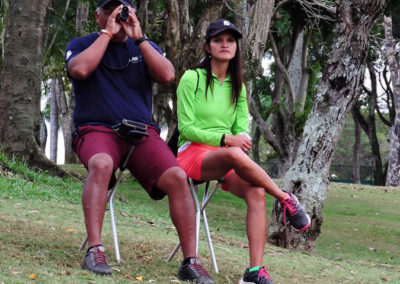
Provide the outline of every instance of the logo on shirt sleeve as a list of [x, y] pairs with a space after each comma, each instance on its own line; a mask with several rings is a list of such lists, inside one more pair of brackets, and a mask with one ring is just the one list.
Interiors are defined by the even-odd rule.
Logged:
[[72, 54], [72, 51], [70, 50], [68, 50], [66, 54], [66, 59], [67, 61]]

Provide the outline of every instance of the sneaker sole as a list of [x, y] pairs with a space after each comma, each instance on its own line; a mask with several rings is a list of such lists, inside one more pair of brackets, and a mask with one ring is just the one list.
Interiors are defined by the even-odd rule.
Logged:
[[94, 271], [83, 266], [82, 265], [82, 269], [86, 270], [97, 275], [104, 275], [102, 276], [107, 275], [111, 275], [111, 271], [110, 273], [102, 273]]
[[243, 280], [243, 278], [239, 280], [238, 283], [239, 284], [255, 284], [255, 282], [247, 282]]

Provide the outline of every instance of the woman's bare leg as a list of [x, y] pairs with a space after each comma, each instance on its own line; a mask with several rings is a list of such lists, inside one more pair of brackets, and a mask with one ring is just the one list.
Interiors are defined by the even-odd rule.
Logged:
[[224, 183], [231, 193], [245, 200], [247, 205], [246, 228], [249, 246], [250, 267], [262, 266], [266, 239], [267, 219], [265, 205], [265, 190], [260, 187], [255, 187], [241, 179], [234, 171], [225, 178]]
[[201, 176], [203, 180], [211, 180], [218, 179], [224, 176], [229, 170], [233, 168], [239, 177], [250, 184], [255, 187], [260, 187], [264, 188], [266, 192], [278, 199], [280, 201], [284, 199], [287, 195], [286, 193], [281, 190], [277, 186], [263, 169], [256, 163], [250, 159], [248, 155], [243, 152], [239, 147], [230, 147], [228, 148], [222, 148], [206, 154], [202, 163]]

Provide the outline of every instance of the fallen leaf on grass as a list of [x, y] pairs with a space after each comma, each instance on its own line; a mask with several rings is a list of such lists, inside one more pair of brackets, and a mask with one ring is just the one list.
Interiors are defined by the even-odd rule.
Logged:
[[67, 230], [65, 231], [70, 231], [68, 232], [73, 231], [74, 231], [74, 228], [73, 227], [69, 227], [65, 229]]
[[20, 274], [22, 272], [15, 271], [11, 271], [11, 274], [16, 275], [16, 274]]
[[139, 281], [143, 281], [143, 276], [139, 276], [135, 278], [135, 279]]
[[390, 279], [386, 277], [383, 277], [382, 280], [385, 281], [390, 281]]
[[145, 261], [148, 263], [152, 262], [152, 258], [147, 258]]
[[69, 271], [65, 271], [65, 270], [61, 272], [61, 275], [70, 275], [70, 272]]
[[127, 274], [126, 274], [123, 276], [127, 279], [132, 279], [132, 276]]
[[34, 280], [38, 279], [37, 278], [36, 274], [30, 274], [29, 277], [30, 279]]

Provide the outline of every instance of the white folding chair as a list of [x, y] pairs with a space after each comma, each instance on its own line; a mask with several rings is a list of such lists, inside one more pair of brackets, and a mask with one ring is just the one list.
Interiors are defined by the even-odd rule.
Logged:
[[[199, 237], [201, 217], [202, 216], [209, 249], [215, 273], [219, 272], [216, 260], [209, 228], [206, 213], [206, 207], [213, 196], [221, 184], [221, 180], [217, 181], [214, 187], [211, 191], [209, 189], [210, 181], [206, 181], [204, 192], [202, 201], [201, 206], [198, 198], [198, 185], [203, 182], [196, 181], [190, 178], [188, 178], [189, 185], [192, 196], [195, 204], [196, 214], [196, 254], [198, 253], [199, 241]], [[167, 259], [167, 263], [172, 259], [180, 247], [180, 243], [178, 243], [172, 251]]]

